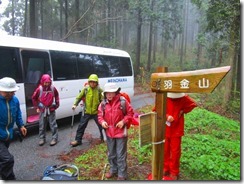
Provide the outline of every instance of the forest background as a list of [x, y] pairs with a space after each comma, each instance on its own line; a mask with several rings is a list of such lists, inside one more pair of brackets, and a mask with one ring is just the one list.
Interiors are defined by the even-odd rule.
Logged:
[[185, 71], [218, 67], [227, 65], [231, 66], [231, 70], [214, 92], [210, 94], [204, 94], [198, 95], [200, 103], [206, 108], [234, 119], [240, 119], [241, 61], [241, 53], [240, 49], [241, 43], [240, 37], [241, 13], [241, 3], [237, 0], [228, 0], [224, 1], [220, 0], [213, 1], [209, 0], [177, 0], [175, 1], [167, 0], [54, 0], [0, 0], [0, 8], [4, 5], [6, 7], [0, 16], [2, 27], [4, 31], [11, 35], [31, 37], [75, 43], [121, 49], [126, 50], [131, 55], [134, 67], [135, 75], [135, 83], [146, 90], [150, 90], [150, 75], [155, 71], [158, 66], [164, 66], [168, 67], [169, 72], [176, 71]]

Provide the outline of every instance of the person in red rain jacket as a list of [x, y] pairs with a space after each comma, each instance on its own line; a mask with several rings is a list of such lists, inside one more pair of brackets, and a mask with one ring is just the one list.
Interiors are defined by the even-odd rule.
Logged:
[[[187, 95], [184, 93], [167, 93], [167, 97], [166, 118], [165, 141], [164, 150], [164, 157], [163, 176], [163, 180], [178, 180], [179, 178], [179, 174], [181, 151], [181, 143], [182, 137], [184, 134], [184, 114], [191, 112], [197, 105], [195, 101]], [[147, 179], [151, 179], [151, 175], [149, 175]], [[155, 106], [153, 110], [154, 112], [155, 110]]]
[[49, 122], [50, 128], [52, 132], [52, 139], [50, 143], [50, 146], [54, 146], [57, 142], [58, 138], [58, 126], [56, 120], [56, 114], [55, 110], [59, 107], [59, 94], [57, 90], [53, 85], [52, 87], [52, 82], [51, 77], [47, 74], [45, 74], [41, 76], [40, 85], [37, 87], [32, 96], [32, 100], [33, 104], [37, 109], [37, 113], [40, 113], [39, 118], [39, 145], [41, 146], [45, 144], [46, 140], [46, 130], [45, 121], [48, 120]]
[[121, 108], [121, 104], [120, 97], [121, 96], [120, 91], [121, 88], [117, 87], [116, 83], [106, 83], [104, 87], [104, 101], [101, 102], [98, 108], [98, 120], [99, 122], [105, 130], [107, 139], [108, 156], [108, 160], [110, 165], [110, 171], [104, 175], [107, 178], [111, 178], [115, 175], [118, 175], [117, 180], [127, 180], [127, 141], [128, 137], [127, 130], [127, 124], [133, 117], [134, 112], [132, 107], [126, 99], [126, 114], [124, 114]]

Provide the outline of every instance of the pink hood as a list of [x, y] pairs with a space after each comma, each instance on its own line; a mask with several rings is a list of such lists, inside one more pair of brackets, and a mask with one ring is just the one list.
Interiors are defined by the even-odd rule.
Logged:
[[42, 75], [40, 82], [40, 83], [43, 87], [44, 83], [45, 82], [50, 82], [50, 86], [52, 83], [51, 77], [47, 74], [43, 74], [45, 75]]

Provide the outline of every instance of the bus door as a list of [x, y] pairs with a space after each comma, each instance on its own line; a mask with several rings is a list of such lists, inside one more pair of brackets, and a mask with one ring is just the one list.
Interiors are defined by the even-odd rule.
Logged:
[[26, 123], [26, 115], [25, 96], [25, 92], [23, 83], [23, 79], [21, 65], [19, 54], [19, 49], [17, 48], [10, 47], [0, 46], [0, 78], [6, 77], [10, 77], [14, 79], [19, 87], [19, 90], [15, 92], [15, 94], [18, 99], [20, 104], [20, 108], [22, 113], [24, 123], [25, 121]]
[[26, 102], [27, 120], [27, 125], [32, 125], [33, 123], [37, 123], [39, 119], [39, 115], [36, 111], [36, 107], [35, 109], [32, 102], [32, 95], [39, 84], [41, 76], [44, 74], [48, 74], [52, 77], [50, 64], [50, 60], [49, 53], [44, 51], [39, 51], [21, 50], [21, 55], [23, 66], [23, 73], [25, 80], [24, 79], [25, 93]]

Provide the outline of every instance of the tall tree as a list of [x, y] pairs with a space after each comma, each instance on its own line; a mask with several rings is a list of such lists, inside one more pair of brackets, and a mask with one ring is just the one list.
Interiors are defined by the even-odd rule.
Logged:
[[[207, 23], [206, 32], [220, 35], [220, 39], [226, 39], [228, 44], [228, 55], [227, 60], [230, 65], [235, 68], [234, 64], [236, 63], [237, 56], [239, 55], [240, 41], [240, 2], [236, 0], [216, 1], [209, 1], [195, 0], [191, 1], [200, 8], [204, 6], [207, 7], [206, 11]], [[239, 79], [234, 79], [234, 76], [238, 76], [235, 73], [237, 70], [232, 69], [229, 73], [226, 78], [226, 87], [223, 101], [224, 107], [227, 107], [228, 103], [231, 99], [233, 90], [235, 90], [233, 82], [237, 81]]]
[[41, 13], [40, 18], [41, 18], [40, 20], [41, 22], [40, 21], [41, 25], [41, 38], [44, 38], [44, 12], [43, 8], [44, 10], [43, 5], [43, 1], [41, 1], [40, 4], [40, 15]]
[[29, 17], [30, 25], [30, 37], [38, 38], [37, 37], [37, 31], [36, 16], [36, 0], [30, 0], [29, 6], [30, 8], [29, 7], [30, 12], [29, 16], [30, 18]]
[[[65, 16], [65, 34], [69, 33], [68, 32], [68, 1], [66, 0], [64, 0], [65, 8], [65, 12], [64, 10]], [[67, 38], [66, 36], [65, 41], [68, 41], [68, 37]]]
[[[180, 53], [180, 67], [182, 71], [183, 69], [183, 63], [185, 54], [184, 51], [184, 45], [186, 33], [186, 26], [187, 28], [186, 24], [186, 20], [184, 19], [184, 23], [183, 22], [184, 27], [181, 38], [181, 42]], [[183, 15], [184, 18], [186, 17], [187, 9], [187, 0], [185, 0], [183, 11], [184, 12]]]
[[[149, 24], [149, 34], [148, 49], [148, 54], [147, 67], [147, 71], [150, 71], [151, 70], [151, 66], [152, 60], [151, 62], [152, 46], [153, 30], [153, 26], [154, 18], [152, 13], [149, 18], [150, 23]], [[153, 0], [151, 0], [151, 12], [155, 11], [154, 10], [154, 5], [155, 1]]]
[[63, 4], [63, 0], [59, 0], [59, 7], [60, 5], [59, 14], [59, 21], [60, 19], [59, 28], [60, 26], [59, 30], [60, 34], [60, 38], [64, 37], [63, 36], [63, 13], [64, 9]]
[[15, 0], [12, 0], [12, 35], [15, 35], [15, 13], [14, 15], [15, 7]]
[[168, 49], [170, 41], [175, 40], [178, 35], [182, 33], [183, 27], [182, 29], [183, 16], [182, 12], [183, 6], [182, 8], [183, 4], [182, 0], [178, 1], [164, 0], [162, 0], [157, 3], [157, 7], [159, 16], [158, 19], [159, 25], [161, 26], [162, 46], [162, 52], [164, 55], [164, 59], [166, 59], [168, 54]]
[[136, 59], [135, 70], [135, 74], [138, 74], [140, 68], [140, 64], [141, 50], [141, 37], [142, 21], [142, 11], [140, 7], [137, 12], [137, 35], [136, 50]]
[[23, 36], [27, 36], [27, 22], [28, 18], [27, 20], [28, 10], [28, 0], [25, 0], [25, 4], [24, 15], [24, 19], [23, 32]]

